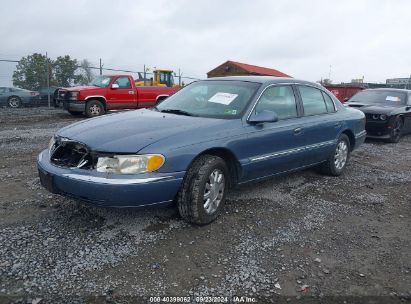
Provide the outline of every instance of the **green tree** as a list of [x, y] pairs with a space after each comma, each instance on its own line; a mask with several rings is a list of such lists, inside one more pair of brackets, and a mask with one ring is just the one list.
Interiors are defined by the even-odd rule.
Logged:
[[54, 75], [54, 83], [58, 86], [67, 87], [72, 85], [78, 82], [80, 78], [76, 73], [78, 67], [78, 63], [76, 59], [71, 59], [69, 55], [62, 56], [58, 56], [53, 65]]
[[37, 90], [41, 87], [47, 86], [47, 61], [49, 65], [49, 76], [52, 81], [52, 74], [51, 67], [52, 61], [44, 55], [37, 53], [22, 58], [17, 65], [12, 77], [14, 86], [26, 89], [33, 90]]
[[83, 59], [80, 64], [79, 69], [79, 76], [78, 83], [81, 85], [86, 85], [90, 83], [93, 80], [95, 76], [91, 68], [91, 64], [87, 59]]

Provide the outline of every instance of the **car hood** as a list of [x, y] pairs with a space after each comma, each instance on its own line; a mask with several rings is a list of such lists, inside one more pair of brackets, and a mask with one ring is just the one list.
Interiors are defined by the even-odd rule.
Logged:
[[397, 106], [395, 105], [388, 105], [380, 104], [382, 105], [371, 104], [356, 102], [350, 102], [345, 104], [349, 106], [350, 107], [355, 108], [364, 112], [364, 113], [371, 114], [388, 114], [392, 112], [392, 111], [401, 107], [401, 105]]
[[77, 87], [63, 88], [63, 90], [70, 91], [76, 91], [93, 90], [98, 89], [101, 87], [93, 86], [75, 86]]
[[142, 149], [163, 139], [168, 139], [173, 136], [177, 136], [176, 141], [184, 145], [187, 140], [191, 144], [197, 141], [203, 141], [210, 137], [214, 138], [223, 132], [232, 129], [228, 125], [236, 125], [242, 122], [238, 121], [208, 118], [193, 117], [157, 112], [152, 110], [142, 109], [121, 113], [113, 114], [86, 120], [70, 125], [58, 131], [56, 136], [67, 138], [84, 144], [94, 151], [103, 152], [126, 153], [136, 153]]

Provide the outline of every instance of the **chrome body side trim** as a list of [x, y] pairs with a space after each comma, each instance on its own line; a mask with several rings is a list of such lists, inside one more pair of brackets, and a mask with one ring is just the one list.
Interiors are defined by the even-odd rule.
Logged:
[[104, 96], [98, 95], [91, 95], [93, 96], [88, 96], [83, 100], [87, 100], [93, 98], [103, 98], [106, 102], [106, 98]]
[[330, 141], [322, 142], [321, 143], [304, 146], [300, 148], [296, 148], [282, 151], [275, 153], [259, 156], [251, 158], [251, 162], [254, 162], [268, 159], [292, 154], [306, 150], [310, 150], [320, 148], [326, 146], [335, 144], [336, 143], [335, 139]]
[[159, 98], [164, 97], [168, 97], [171, 95], [163, 94], [162, 95], [158, 95], [156, 98], [156, 102], [157, 102]]
[[355, 137], [356, 139], [367, 135], [367, 134], [366, 130], [364, 130], [359, 133], [355, 135]]
[[79, 174], [69, 173], [65, 174], [62, 174], [62, 176], [72, 179], [82, 181], [101, 184], [120, 185], [146, 184], [147, 183], [165, 180], [173, 179], [175, 177], [171, 176], [167, 176], [148, 178], [144, 178], [138, 179], [134, 178], [126, 178], [122, 179], [116, 178], [111, 178], [91, 176], [87, 176]]

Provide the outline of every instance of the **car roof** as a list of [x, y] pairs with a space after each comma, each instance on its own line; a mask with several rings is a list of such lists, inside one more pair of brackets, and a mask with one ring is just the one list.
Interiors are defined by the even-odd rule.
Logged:
[[253, 82], [265, 84], [286, 83], [292, 83], [307, 84], [312, 85], [323, 88], [322, 86], [316, 83], [298, 79], [286, 77], [261, 76], [229, 76], [225, 77], [215, 77], [206, 79], [207, 81], [218, 80], [232, 80]]
[[373, 89], [367, 89], [363, 91], [385, 91], [398, 92], [402, 92], [407, 93], [405, 92], [411, 93], [411, 90], [405, 89], [389, 88], [377, 88]]

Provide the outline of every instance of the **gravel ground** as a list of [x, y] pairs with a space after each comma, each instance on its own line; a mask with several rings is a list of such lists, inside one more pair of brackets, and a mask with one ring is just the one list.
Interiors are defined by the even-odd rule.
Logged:
[[[0, 302], [41, 303], [71, 302], [76, 303], [120, 303], [149, 302], [151, 296], [171, 296], [190, 297], [189, 301], [195, 302], [197, 297], [224, 297], [220, 298], [202, 298], [205, 303], [223, 299], [234, 300], [233, 296], [243, 296], [260, 303], [270, 302], [277, 303], [394, 303], [411, 301], [411, 211], [411, 136], [404, 137], [399, 144], [387, 144], [376, 141], [369, 141], [353, 154], [347, 172], [339, 178], [323, 176], [311, 170], [271, 179], [232, 190], [229, 194], [225, 212], [216, 222], [204, 227], [191, 226], [180, 219], [175, 208], [134, 210], [98, 209], [47, 192], [40, 186], [35, 163], [36, 155], [46, 147], [51, 136], [58, 129], [81, 118], [74, 118], [60, 110], [41, 108], [9, 110], [0, 108], [0, 245]], [[174, 298], [160, 298], [165, 302], [172, 302]]]

